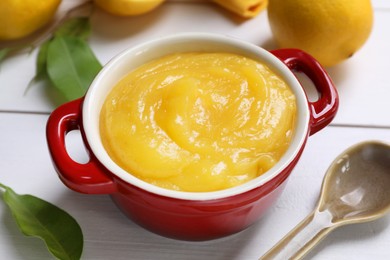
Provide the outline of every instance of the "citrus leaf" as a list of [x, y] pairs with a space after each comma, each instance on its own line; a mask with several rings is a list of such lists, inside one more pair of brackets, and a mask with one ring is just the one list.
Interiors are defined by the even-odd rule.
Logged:
[[1, 63], [11, 50], [11, 48], [3, 48], [5, 49], [0, 49], [0, 63]]
[[55, 38], [57, 36], [72, 36], [85, 40], [89, 37], [91, 32], [91, 28], [89, 20], [89, 17], [77, 17], [67, 21], [58, 28], [54, 34]]
[[46, 68], [47, 64], [46, 59], [47, 61], [47, 51], [50, 41], [48, 40], [41, 44], [40, 48], [39, 49], [36, 61], [36, 72], [35, 76], [31, 79], [25, 90], [24, 94], [27, 94], [28, 90], [36, 83], [40, 81], [43, 81], [47, 79], [47, 73]]
[[36, 62], [36, 73], [34, 77], [30, 82], [28, 86], [28, 89], [33, 83], [37, 83], [36, 82], [44, 79], [47, 78], [47, 69], [46, 71], [47, 63], [47, 52], [50, 41], [45, 41], [39, 48], [39, 49]]
[[37, 78], [42, 77], [47, 74], [46, 73], [47, 59], [47, 55], [48, 47], [50, 43], [50, 41], [47, 41], [40, 45], [39, 51], [37, 56], [36, 67], [36, 76]]
[[56, 258], [63, 260], [73, 260], [80, 259], [83, 248], [83, 236], [82, 231], [76, 220], [63, 210], [54, 205], [39, 198], [29, 195], [20, 195], [16, 193], [10, 188], [1, 184], [0, 185], [5, 191], [3, 195], [3, 199], [10, 209], [22, 233], [28, 236], [40, 237], [45, 242], [48, 249]]
[[65, 36], [56, 36], [49, 44], [47, 51], [47, 73], [49, 78], [55, 87], [64, 95], [67, 100], [72, 100], [80, 97], [84, 95], [90, 84], [102, 67], [87, 43], [83, 40], [75, 37]]

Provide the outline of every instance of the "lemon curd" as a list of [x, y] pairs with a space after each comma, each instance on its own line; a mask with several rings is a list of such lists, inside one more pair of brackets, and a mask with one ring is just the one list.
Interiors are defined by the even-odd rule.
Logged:
[[228, 53], [178, 53], [154, 60], [132, 71], [116, 84], [105, 100], [100, 115], [100, 133], [103, 144], [112, 160], [129, 173], [149, 183], [168, 189], [196, 192], [221, 190], [241, 184], [259, 176], [272, 167], [281, 157], [288, 147], [294, 132], [294, 122], [296, 114], [296, 104], [295, 97], [287, 84], [266, 65], [245, 57]]

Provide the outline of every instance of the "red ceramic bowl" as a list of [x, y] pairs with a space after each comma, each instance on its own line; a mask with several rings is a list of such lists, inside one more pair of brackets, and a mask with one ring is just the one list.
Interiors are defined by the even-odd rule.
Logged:
[[[56, 109], [50, 116], [47, 126], [47, 140], [53, 162], [61, 180], [71, 189], [81, 193], [98, 194], [110, 194], [114, 202], [130, 219], [149, 230], [158, 234], [172, 238], [188, 240], [205, 240], [218, 238], [243, 230], [260, 218], [263, 213], [274, 203], [282, 191], [287, 179], [302, 153], [308, 136], [325, 127], [335, 116], [338, 106], [338, 96], [330, 78], [318, 62], [300, 50], [290, 49], [282, 49], [269, 52], [255, 45], [225, 36], [201, 33], [172, 36], [150, 41], [125, 51], [107, 64], [92, 83], [85, 97], [68, 103]], [[265, 63], [288, 83], [296, 97], [297, 107], [297, 117], [294, 136], [290, 146], [284, 155], [276, 165], [264, 174], [251, 181], [233, 188], [212, 192], [182, 192], [160, 188], [145, 182], [126, 172], [113, 162], [103, 147], [99, 133], [99, 116], [102, 105], [109, 91], [128, 72], [149, 61], [171, 53], [196, 51], [225, 52], [240, 54]], [[65, 134], [79, 128], [90, 156], [89, 163], [80, 164], [71, 159], [65, 147]], [[312, 81], [319, 93], [319, 99], [314, 102], [308, 101], [304, 90], [292, 71], [304, 72]]]

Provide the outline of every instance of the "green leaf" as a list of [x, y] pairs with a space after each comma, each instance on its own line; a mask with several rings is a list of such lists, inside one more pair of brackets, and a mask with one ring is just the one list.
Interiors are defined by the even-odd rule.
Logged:
[[50, 43], [50, 39], [41, 44], [40, 48], [39, 49], [36, 61], [36, 72], [35, 76], [31, 79], [26, 89], [25, 90], [24, 94], [26, 94], [31, 87], [36, 83], [40, 81], [43, 81], [47, 79], [47, 69], [46, 71], [47, 64], [46, 59], [47, 61], [47, 50]]
[[55, 94], [50, 97], [57, 103], [60, 99], [61, 103], [78, 98], [83, 96], [97, 73], [101, 70], [102, 66], [95, 56], [93, 52], [86, 41], [90, 34], [91, 29], [89, 17], [77, 17], [66, 21], [58, 28], [51, 38], [41, 44], [36, 61], [36, 74], [27, 86], [26, 91], [34, 84], [40, 81], [51, 82], [48, 86], [53, 87], [50, 91]]
[[93, 80], [102, 67], [87, 43], [83, 40], [78, 38], [66, 36], [56, 36], [49, 44], [47, 52], [47, 72], [50, 79], [54, 86], [64, 95], [67, 100], [72, 100], [83, 96]]
[[47, 59], [47, 53], [50, 42], [51, 41], [47, 41], [40, 45], [39, 51], [37, 56], [36, 67], [36, 78], [41, 78], [45, 76], [46, 75]]
[[11, 47], [7, 47], [0, 49], [0, 63], [8, 57], [6, 56], [10, 56], [10, 54], [16, 54], [23, 51], [27, 49], [31, 49], [27, 52], [30, 53], [34, 48], [35, 47], [31, 44], [21, 43], [23, 44], [13, 45]]
[[47, 69], [46, 71], [47, 65], [47, 52], [50, 41], [47, 41], [42, 44], [41, 45], [38, 52], [36, 63], [36, 73], [34, 77], [29, 83], [27, 88], [25, 92], [32, 86], [32, 84], [38, 82], [36, 81], [45, 80], [43, 79], [47, 78]]
[[0, 49], [0, 64], [12, 49], [10, 48], [3, 48], [5, 49]]
[[91, 28], [89, 20], [89, 17], [78, 17], [67, 21], [58, 28], [55, 33], [54, 36], [71, 36], [76, 37], [80, 39], [86, 40], [89, 36], [91, 32]]
[[34, 236], [43, 239], [49, 251], [57, 258], [63, 260], [71, 260], [80, 259], [83, 248], [83, 236], [82, 231], [76, 220], [63, 210], [50, 203], [31, 195], [19, 195], [10, 188], [1, 184], [0, 187], [6, 189], [2, 197], [10, 209], [21, 231], [27, 236]]

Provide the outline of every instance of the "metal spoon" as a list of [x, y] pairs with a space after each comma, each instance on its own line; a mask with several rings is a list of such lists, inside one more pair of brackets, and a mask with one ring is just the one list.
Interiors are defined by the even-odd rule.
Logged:
[[371, 221], [380, 218], [390, 211], [390, 146], [380, 142], [371, 141], [358, 144], [348, 149], [338, 156], [330, 166], [325, 176], [322, 186], [321, 194], [316, 209], [309, 215], [289, 233], [264, 255], [259, 259], [263, 260], [272, 259], [272, 260], [301, 259], [322, 239], [334, 229], [343, 225]]

